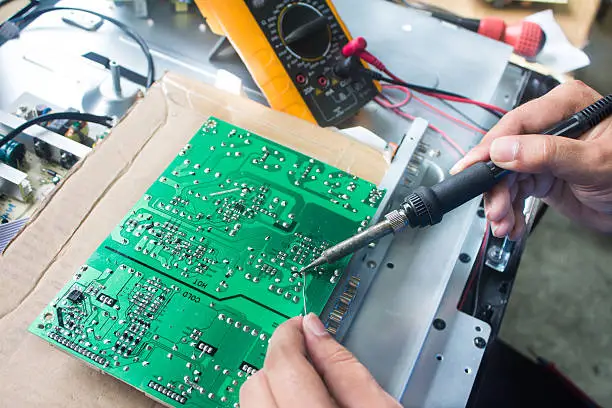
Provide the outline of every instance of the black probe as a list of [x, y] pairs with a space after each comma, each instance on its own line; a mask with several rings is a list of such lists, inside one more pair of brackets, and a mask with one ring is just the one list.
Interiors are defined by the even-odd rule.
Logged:
[[[302, 271], [327, 263], [332, 263], [382, 237], [399, 231], [407, 227], [413, 228], [431, 226], [441, 222], [443, 215], [486, 192], [494, 186], [505, 176], [511, 173], [490, 161], [477, 163], [457, 174], [431, 187], [422, 186], [413, 191], [396, 210], [392, 211], [384, 216], [384, 220], [374, 225], [352, 237], [322, 252], [321, 256], [305, 267]], [[570, 138], [576, 138], [593, 128], [612, 115], [612, 94], [603, 98], [586, 108], [559, 123], [541, 134], [560, 136]]]

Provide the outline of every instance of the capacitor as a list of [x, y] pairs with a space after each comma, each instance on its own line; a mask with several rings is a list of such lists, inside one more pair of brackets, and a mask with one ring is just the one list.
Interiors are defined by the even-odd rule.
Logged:
[[12, 140], [0, 147], [0, 161], [12, 167], [18, 168], [22, 162], [25, 156], [25, 147], [22, 143]]
[[47, 105], [43, 104], [39, 104], [35, 106], [36, 112], [38, 117], [39, 116], [49, 113], [51, 110]]

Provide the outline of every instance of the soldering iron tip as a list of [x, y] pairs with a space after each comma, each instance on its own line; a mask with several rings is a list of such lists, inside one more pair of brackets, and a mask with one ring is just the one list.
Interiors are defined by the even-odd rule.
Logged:
[[303, 273], [307, 271], [308, 270], [313, 269], [318, 266], [323, 265], [321, 264], [325, 263], [325, 259], [323, 258], [318, 258], [300, 270], [300, 273]]

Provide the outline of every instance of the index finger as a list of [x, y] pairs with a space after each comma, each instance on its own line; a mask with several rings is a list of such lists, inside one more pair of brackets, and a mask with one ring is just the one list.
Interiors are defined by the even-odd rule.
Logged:
[[330, 395], [322, 380], [310, 363], [307, 359], [302, 324], [302, 317], [296, 317], [285, 322], [275, 330], [269, 345], [264, 365], [264, 369], [277, 405], [281, 407], [300, 407], [309, 408], [313, 407], [330, 408], [335, 407]]
[[580, 81], [570, 81], [555, 88], [545, 95], [529, 102], [513, 110], [504, 116], [487, 134], [480, 143], [469, 152], [451, 169], [451, 174], [455, 174], [477, 162], [490, 160], [489, 154], [491, 143], [497, 138], [505, 136], [538, 133], [543, 131], [600, 99], [603, 96]]

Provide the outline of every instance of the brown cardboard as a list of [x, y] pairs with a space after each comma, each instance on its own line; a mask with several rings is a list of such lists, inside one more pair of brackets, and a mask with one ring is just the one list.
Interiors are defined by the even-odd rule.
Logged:
[[207, 118], [212, 115], [269, 138], [376, 183], [380, 181], [388, 165], [379, 153], [344, 136], [282, 113], [273, 111], [259, 104], [174, 74], [168, 73], [150, 89], [146, 96], [90, 155], [80, 162], [0, 258], [0, 407], [144, 407], [157, 406], [153, 400], [111, 376], [103, 375], [80, 360], [66, 354], [26, 331], [28, 326], [110, 232]]
[[13, 0], [0, 6], [0, 23], [3, 23], [14, 15], [19, 11], [27, 6], [30, 2], [30, 0]]

